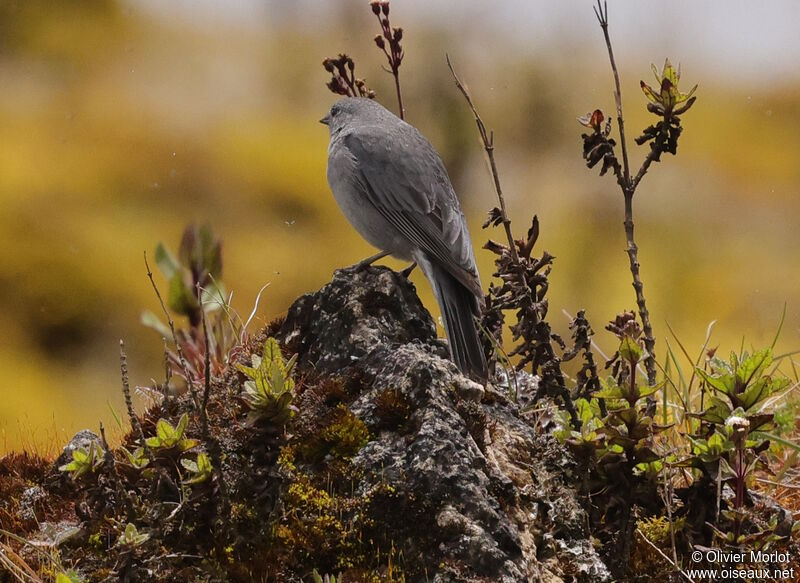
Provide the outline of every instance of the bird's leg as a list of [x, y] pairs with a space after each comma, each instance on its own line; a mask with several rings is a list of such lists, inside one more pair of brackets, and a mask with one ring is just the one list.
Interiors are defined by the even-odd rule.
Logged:
[[355, 270], [360, 271], [371, 265], [376, 261], [391, 254], [387, 251], [381, 251], [381, 252], [366, 258], [355, 265]]
[[401, 270], [401, 275], [402, 275], [407, 278], [408, 278], [416, 267], [417, 266], [417, 262], [415, 261], [402, 271]]

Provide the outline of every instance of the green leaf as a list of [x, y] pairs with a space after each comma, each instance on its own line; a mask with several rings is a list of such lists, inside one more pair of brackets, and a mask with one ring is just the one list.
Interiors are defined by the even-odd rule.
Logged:
[[593, 413], [589, 403], [586, 399], [578, 399], [575, 404], [578, 417], [582, 424], [586, 424], [593, 417]]
[[134, 468], [138, 469], [142, 469], [149, 464], [149, 460], [145, 454], [144, 449], [141, 447], [136, 448], [134, 452], [132, 453], [124, 447], [120, 449], [122, 449], [126, 456], [129, 462]]
[[215, 280], [211, 280], [203, 286], [201, 293], [203, 307], [206, 312], [211, 313], [222, 309], [227, 306], [227, 302], [225, 289], [221, 282]]
[[199, 303], [192, 287], [191, 276], [188, 271], [181, 269], [173, 274], [169, 281], [169, 287], [167, 301], [168, 306], [175, 312], [184, 315], [188, 315], [199, 308]]
[[619, 351], [620, 357], [629, 362], [638, 363], [643, 354], [643, 350], [635, 340], [628, 336], [624, 336], [620, 342]]
[[176, 436], [178, 439], [182, 438], [188, 425], [188, 421], [189, 421], [187, 413], [183, 413], [179, 419], [175, 432]]
[[655, 91], [655, 90], [646, 83], [644, 81], [640, 81], [640, 86], [647, 99], [653, 103], [659, 103], [661, 100], [659, 95]]
[[155, 250], [155, 260], [158, 267], [162, 273], [167, 279], [171, 279], [175, 273], [180, 270], [180, 265], [177, 260], [162, 243], [159, 243]]
[[151, 535], [147, 534], [139, 533], [135, 525], [131, 523], [128, 523], [125, 528], [124, 532], [119, 537], [117, 544], [123, 546], [137, 546], [143, 543], [149, 539]]
[[772, 350], [769, 348], [765, 348], [748, 357], [746, 352], [738, 368], [736, 368], [736, 375], [737, 385], [741, 388], [746, 387], [749, 383], [758, 379], [772, 362]]
[[623, 398], [623, 394], [621, 389], [617, 385], [612, 387], [607, 387], [595, 392], [594, 397], [612, 400], [618, 400]]
[[176, 444], [182, 453], [195, 447], [201, 443], [198, 439], [182, 439]]
[[198, 464], [194, 461], [187, 459], [181, 459], [181, 465], [187, 470], [193, 473], [198, 473]]
[[157, 421], [156, 428], [156, 434], [159, 441], [165, 443], [170, 440], [175, 436], [175, 429], [166, 419], [161, 418]]
[[146, 310], [141, 313], [140, 320], [141, 324], [158, 332], [163, 338], [171, 338], [171, 332], [167, 325], [162, 322], [151, 310]]
[[726, 395], [732, 395], [734, 390], [733, 385], [733, 379], [729, 376], [721, 376], [711, 375], [699, 367], [695, 367], [697, 374], [710, 386], [716, 390]]
[[679, 81], [680, 75], [678, 71], [673, 67], [668, 58], [666, 58], [664, 66], [662, 72], [662, 77], [669, 80], [672, 85], [677, 86]]

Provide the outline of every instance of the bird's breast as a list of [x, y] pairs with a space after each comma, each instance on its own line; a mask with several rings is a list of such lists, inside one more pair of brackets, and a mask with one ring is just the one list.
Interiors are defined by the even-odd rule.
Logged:
[[350, 223], [363, 238], [374, 247], [389, 252], [400, 259], [411, 260], [413, 248], [407, 240], [372, 204], [358, 179], [357, 161], [345, 146], [332, 144], [330, 149], [327, 170], [327, 179], [336, 201], [342, 212]]

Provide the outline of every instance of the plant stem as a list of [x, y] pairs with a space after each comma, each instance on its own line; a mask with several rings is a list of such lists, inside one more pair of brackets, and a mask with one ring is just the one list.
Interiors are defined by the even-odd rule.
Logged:
[[192, 376], [187, 362], [183, 353], [182, 346], [178, 339], [173, 321], [155, 282], [147, 258], [146, 250], [143, 255], [148, 277], [158, 299], [163, 312], [168, 322], [179, 359], [192, 400], [195, 409], [199, 406]]
[[626, 251], [629, 257], [630, 265], [639, 313], [643, 327], [647, 352], [645, 363], [648, 379], [648, 384], [652, 386], [656, 384], [655, 340], [643, 290], [643, 285], [639, 273], [638, 248], [635, 242], [632, 202], [636, 188], [654, 159], [652, 150], [643, 163], [635, 178], [631, 179], [630, 167], [628, 158], [626, 138], [625, 134], [620, 81], [608, 29], [608, 14], [606, 2], [601, 5], [599, 0], [598, 5], [594, 10], [603, 31], [615, 83], [615, 90], [614, 94], [623, 160], [623, 171], [622, 175], [617, 174], [617, 181], [623, 193], [625, 204], [625, 217], [624, 222], [627, 244]]
[[618, 71], [615, 61], [611, 42], [608, 30], [607, 7], [605, 3], [602, 9], [598, 0], [598, 7], [595, 12], [602, 28], [609, 55], [609, 58], [615, 82], [615, 91], [614, 95], [615, 99], [617, 114], [617, 120], [619, 128], [621, 145], [623, 156], [623, 177], [617, 177], [621, 180], [620, 185], [624, 190], [630, 187], [630, 172], [624, 128], [624, 122], [622, 106], [620, 82]]
[[399, 106], [399, 116], [401, 120], [404, 120], [404, 109], [399, 79], [399, 70], [394, 67], [392, 72], [394, 77], [397, 97]]
[[141, 446], [148, 459], [154, 459], [147, 444], [143, 429], [133, 407], [130, 389], [127, 362], [127, 355], [125, 349], [124, 341], [121, 338], [119, 342], [120, 350], [120, 366], [122, 386], [123, 393], [127, 411], [131, 424], [132, 430], [136, 431], [141, 443]]
[[502, 221], [506, 234], [510, 252], [515, 263], [519, 263], [519, 258], [511, 230], [503, 194], [500, 183], [499, 174], [494, 157], [493, 136], [493, 132], [487, 132], [486, 128], [474, 105], [469, 93], [455, 72], [448, 54], [446, 56], [446, 61], [457, 87], [463, 95], [474, 116], [481, 140], [488, 157], [496, 194], [499, 202]]
[[643, 283], [640, 276], [640, 265], [638, 259], [638, 247], [635, 242], [632, 206], [633, 193], [625, 192], [625, 219], [624, 224], [627, 243], [626, 251], [628, 255], [635, 293], [640, 317], [642, 321], [645, 345], [647, 352], [645, 359], [645, 365], [647, 372], [648, 384], [652, 386], [656, 384], [656, 367], [654, 353], [655, 341], [643, 290]]

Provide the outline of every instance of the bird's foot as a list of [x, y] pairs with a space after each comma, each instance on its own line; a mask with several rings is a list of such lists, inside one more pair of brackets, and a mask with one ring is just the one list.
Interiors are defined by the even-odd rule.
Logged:
[[363, 260], [358, 263], [354, 265], [355, 271], [360, 271], [371, 265], [376, 261], [385, 257], [389, 255], [390, 253], [386, 251], [382, 251]]
[[409, 278], [411, 274], [416, 267], [417, 266], [417, 262], [412, 262], [408, 267], [401, 271], [401, 276], [402, 274], [405, 278]]

